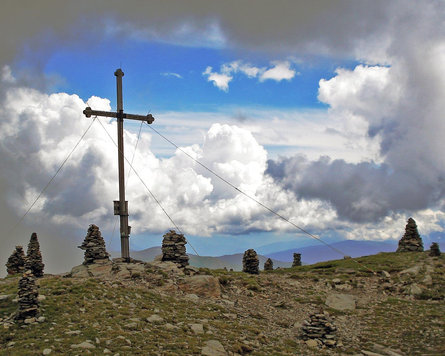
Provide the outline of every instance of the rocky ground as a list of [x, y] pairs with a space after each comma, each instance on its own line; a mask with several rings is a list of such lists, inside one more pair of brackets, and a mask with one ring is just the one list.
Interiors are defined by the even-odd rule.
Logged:
[[[251, 275], [245, 273], [191, 268], [179, 269], [171, 262], [136, 263], [124, 264], [118, 260], [74, 268], [71, 274], [44, 277], [38, 280], [41, 312], [39, 318], [19, 325], [13, 322], [13, 315], [17, 308], [16, 294], [19, 277], [10, 277], [0, 280], [0, 355], [46, 355], [50, 354], [77, 355], [89, 354], [96, 355], [322, 355], [445, 355], [445, 257], [428, 257], [428, 252], [409, 252], [404, 253], [384, 253], [357, 259], [359, 263], [351, 259], [332, 261]], [[315, 340], [302, 340], [302, 327], [311, 314], [323, 312], [335, 327], [336, 347], [323, 346]]]

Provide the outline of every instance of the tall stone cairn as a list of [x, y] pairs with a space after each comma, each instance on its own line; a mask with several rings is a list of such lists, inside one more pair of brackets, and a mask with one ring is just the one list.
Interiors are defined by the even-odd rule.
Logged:
[[249, 249], [245, 251], [243, 258], [243, 272], [245, 272], [251, 274], [259, 274], [259, 260], [256, 251], [253, 249]]
[[264, 271], [272, 271], [273, 269], [273, 262], [269, 257], [264, 264]]
[[299, 253], [293, 253], [293, 260], [292, 267], [300, 266], [302, 265], [301, 262], [301, 254]]
[[420, 252], [424, 251], [423, 244], [422, 240], [418, 232], [416, 223], [414, 219], [409, 218], [406, 225], [405, 229], [405, 233], [399, 242], [397, 252]]
[[14, 251], [8, 259], [6, 264], [7, 270], [8, 275], [12, 275], [25, 272], [24, 271], [25, 260], [26, 258], [22, 246], [16, 246]]
[[26, 319], [30, 319], [38, 317], [39, 313], [38, 291], [33, 274], [32, 274], [31, 270], [27, 270], [19, 281], [18, 292], [18, 303], [19, 307], [15, 315], [15, 320], [23, 323]]
[[325, 345], [329, 347], [333, 347], [337, 345], [336, 337], [335, 333], [337, 329], [328, 318], [329, 314], [326, 312], [320, 311], [310, 315], [309, 320], [305, 320], [302, 327], [302, 339], [307, 340], [311, 339], [316, 341], [319, 346]]
[[102, 236], [98, 226], [91, 224], [88, 229], [87, 234], [81, 246], [77, 246], [84, 251], [85, 249], [83, 265], [98, 263], [108, 261], [110, 255], [106, 252], [105, 242]]
[[429, 256], [434, 257], [439, 257], [441, 254], [440, 248], [437, 242], [433, 242], [430, 248]]
[[186, 267], [189, 263], [189, 258], [186, 252], [186, 248], [185, 246], [187, 242], [183, 234], [177, 234], [174, 230], [170, 230], [170, 231], [163, 235], [162, 250], [162, 261], [171, 261], [179, 265], [179, 267]]
[[25, 271], [30, 270], [34, 276], [38, 278], [43, 276], [44, 264], [42, 261], [42, 256], [40, 251], [40, 247], [37, 235], [34, 231], [31, 236], [30, 241], [28, 245], [26, 258], [25, 261]]

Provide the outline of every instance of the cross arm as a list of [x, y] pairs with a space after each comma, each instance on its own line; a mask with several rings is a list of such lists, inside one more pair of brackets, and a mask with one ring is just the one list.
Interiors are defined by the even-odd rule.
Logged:
[[143, 121], [148, 122], [146, 123], [150, 124], [154, 121], [154, 117], [150, 114], [146, 115], [147, 116], [131, 114], [123, 113], [112, 112], [93, 110], [89, 107], [87, 107], [83, 112], [83, 113], [86, 117], [97, 116], [112, 117], [116, 118], [120, 117], [128, 119]]

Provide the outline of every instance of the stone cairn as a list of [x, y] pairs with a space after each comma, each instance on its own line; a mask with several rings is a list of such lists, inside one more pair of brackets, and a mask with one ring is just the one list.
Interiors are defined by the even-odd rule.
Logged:
[[305, 320], [302, 327], [302, 338], [309, 346], [311, 342], [307, 340], [314, 340], [313, 346], [317, 345], [320, 346], [325, 345], [329, 347], [333, 347], [337, 344], [335, 332], [336, 328], [328, 318], [329, 314], [326, 312], [320, 311], [310, 315], [310, 320]]
[[78, 246], [80, 249], [85, 250], [84, 257], [84, 265], [109, 261], [109, 255], [106, 250], [105, 246], [105, 242], [102, 236], [98, 226], [91, 224], [88, 229], [87, 234], [81, 246]]
[[442, 254], [441, 253], [439, 246], [437, 242], [433, 242], [430, 248], [429, 256], [434, 257], [438, 257]]
[[189, 258], [186, 252], [186, 248], [185, 246], [187, 242], [183, 234], [178, 234], [173, 230], [171, 230], [163, 236], [162, 249], [162, 261], [171, 261], [179, 265], [179, 267], [186, 267], [189, 263]]
[[32, 318], [38, 318], [39, 313], [38, 290], [35, 281], [35, 279], [31, 271], [32, 270], [27, 270], [19, 281], [18, 292], [18, 303], [19, 307], [14, 319], [20, 322], [25, 322], [27, 320], [36, 321]]
[[405, 233], [399, 242], [397, 252], [420, 252], [424, 251], [423, 244], [422, 240], [418, 232], [416, 223], [414, 219], [409, 218], [406, 225], [405, 229]]
[[33, 276], [38, 278], [43, 276], [44, 265], [42, 261], [42, 256], [40, 251], [40, 247], [36, 232], [33, 232], [30, 239], [27, 250], [27, 255], [25, 261], [25, 271], [31, 270]]
[[251, 274], [259, 274], [259, 260], [256, 251], [253, 249], [250, 249], [246, 250], [243, 256], [243, 272], [245, 272]]
[[273, 262], [269, 257], [264, 264], [264, 271], [272, 271], [273, 269]]
[[26, 258], [22, 246], [16, 246], [14, 251], [8, 259], [6, 264], [7, 270], [8, 275], [12, 275], [25, 272], [24, 271], [25, 260]]
[[301, 262], [301, 254], [299, 253], [293, 253], [293, 260], [292, 267], [300, 266], [302, 265]]

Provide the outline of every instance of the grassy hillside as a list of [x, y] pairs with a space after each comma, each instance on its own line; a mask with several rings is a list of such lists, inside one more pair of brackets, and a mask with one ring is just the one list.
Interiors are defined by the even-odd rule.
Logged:
[[[433, 259], [425, 253], [383, 253], [354, 260], [337, 260], [253, 275], [221, 270], [200, 270], [219, 279], [223, 295], [219, 298], [194, 298], [170, 288], [172, 276], [149, 269], [128, 279], [67, 278], [60, 276], [46, 276], [39, 280], [40, 294], [46, 297], [41, 303], [44, 322], [25, 326], [0, 326], [0, 355], [41, 355], [44, 349], [51, 350], [51, 354], [74, 355], [88, 353], [99, 355], [107, 353], [125, 355], [199, 355], [207, 340], [218, 340], [229, 354], [276, 355], [296, 355], [359, 354], [363, 350], [376, 351], [376, 344], [408, 355], [445, 355], [445, 303], [445, 256]], [[302, 322], [321, 307], [327, 311], [338, 329], [337, 336], [341, 346], [331, 350], [309, 348], [299, 337]], [[18, 277], [0, 279], [0, 324], [17, 309], [17, 303], [13, 300], [17, 291]], [[340, 311], [324, 305], [326, 296], [333, 292], [351, 294], [358, 300], [355, 310]], [[414, 284], [418, 285], [423, 292], [414, 296], [408, 290]], [[87, 340], [93, 348], [86, 350], [77, 347]], [[399, 273], [414, 265], [416, 273]], [[383, 269], [392, 276], [385, 280], [381, 275]]]

